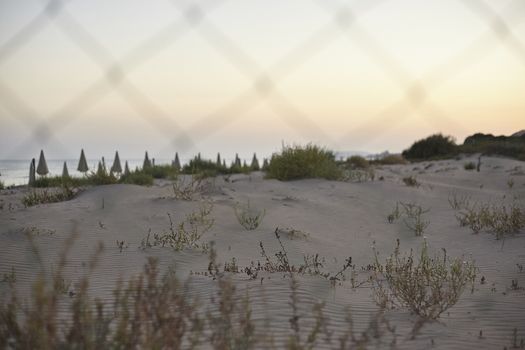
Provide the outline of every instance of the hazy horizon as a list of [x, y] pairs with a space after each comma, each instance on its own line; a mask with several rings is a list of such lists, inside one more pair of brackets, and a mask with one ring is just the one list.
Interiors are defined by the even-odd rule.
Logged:
[[470, 1], [317, 1], [177, 1], [54, 1], [43, 15], [47, 1], [11, 1], [0, 3], [0, 159], [26, 159], [37, 157], [41, 148], [49, 159], [77, 158], [82, 147], [93, 158], [112, 156], [117, 149], [124, 158], [141, 158], [146, 150], [159, 158], [172, 158], [174, 154], [233, 155], [270, 154], [279, 150], [282, 144], [303, 144], [311, 142], [339, 151], [379, 153], [385, 151], [400, 152], [415, 141], [437, 132], [454, 136], [458, 142], [476, 132], [509, 135], [524, 128], [525, 92], [525, 2], [508, 0]]

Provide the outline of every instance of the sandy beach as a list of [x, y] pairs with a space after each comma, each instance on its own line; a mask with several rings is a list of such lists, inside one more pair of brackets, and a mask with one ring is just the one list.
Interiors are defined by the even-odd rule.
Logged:
[[[413, 338], [411, 331], [419, 318], [406, 309], [400, 308], [385, 311], [385, 316], [394, 327], [395, 347], [411, 349], [435, 348], [442, 349], [499, 348], [512, 347], [515, 327], [519, 339], [525, 337], [525, 272], [518, 267], [525, 265], [525, 238], [522, 233], [497, 240], [494, 235], [484, 232], [473, 234], [466, 226], [461, 228], [449, 203], [452, 194], [469, 196], [472, 201], [498, 201], [514, 197], [521, 202], [525, 195], [525, 167], [522, 162], [497, 157], [484, 157], [480, 172], [464, 170], [463, 163], [477, 158], [473, 156], [457, 160], [432, 161], [414, 164], [375, 167], [375, 181], [349, 182], [312, 179], [285, 182], [265, 179], [262, 171], [208, 179], [205, 190], [190, 201], [175, 199], [171, 180], [157, 180], [153, 186], [119, 185], [98, 186], [87, 188], [70, 201], [23, 208], [20, 201], [27, 188], [2, 190], [0, 197], [0, 272], [7, 275], [12, 269], [16, 275], [15, 287], [20, 298], [28, 298], [35, 278], [43, 267], [49, 275], [57, 267], [59, 256], [69, 236], [76, 233], [64, 273], [68, 292], [61, 297], [61, 311], [66, 314], [79, 280], [88, 270], [87, 264], [100, 241], [105, 247], [90, 278], [89, 292], [91, 297], [110, 300], [118, 279], [127, 279], [140, 272], [148, 257], [157, 257], [162, 272], [174, 268], [179, 279], [189, 281], [189, 292], [207, 306], [217, 289], [217, 280], [207, 276], [209, 258], [207, 253], [195, 248], [176, 251], [168, 247], [153, 246], [141, 250], [141, 242], [149, 233], [166, 231], [170, 226], [168, 213], [176, 224], [205, 201], [214, 205], [210, 214], [215, 223], [201, 238], [201, 242], [214, 241], [218, 263], [230, 262], [234, 257], [240, 269], [261, 260], [260, 241], [270, 256], [281, 248], [274, 234], [277, 227], [282, 229], [281, 240], [292, 263], [301, 264], [304, 253], [325, 257], [324, 269], [336, 272], [349, 256], [355, 266], [354, 282], [350, 281], [350, 272], [345, 272], [346, 278], [333, 285], [325, 279], [307, 274], [297, 274], [300, 312], [306, 315], [315, 302], [325, 302], [324, 312], [333, 333], [331, 343], [319, 342], [315, 348], [338, 348], [337, 335], [343, 333], [348, 324], [343, 322], [349, 309], [356, 332], [365, 330], [378, 311], [365, 267], [374, 261], [373, 245], [382, 260], [392, 253], [398, 238], [402, 251], [419, 250], [425, 239], [433, 253], [445, 248], [448, 256], [472, 258], [478, 269], [473, 292], [466, 290], [457, 303], [434, 321], [426, 322]], [[284, 273], [271, 273], [262, 271], [255, 280], [243, 273], [221, 272], [221, 278], [231, 278], [238, 291], [249, 294], [254, 322], [280, 347], [290, 332], [290, 278]], [[387, 217], [398, 202], [416, 203], [429, 211], [424, 215], [429, 224], [422, 236], [418, 237], [400, 220], [389, 223]], [[239, 224], [235, 215], [235, 204], [249, 202], [252, 207], [266, 212], [258, 229], [247, 231]], [[414, 175], [420, 185], [416, 187], [406, 186], [401, 179]], [[0, 291], [4, 302], [8, 297], [9, 284], [0, 282]], [[391, 347], [392, 334], [386, 334], [378, 347]], [[32, 251], [28, 233], [40, 253], [41, 263]], [[293, 237], [285, 234], [292, 229], [299, 233]]]

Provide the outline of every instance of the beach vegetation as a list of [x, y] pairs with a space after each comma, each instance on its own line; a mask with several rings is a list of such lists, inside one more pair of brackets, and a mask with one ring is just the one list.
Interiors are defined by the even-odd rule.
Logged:
[[237, 203], [234, 208], [235, 215], [239, 224], [247, 230], [254, 230], [258, 228], [261, 223], [265, 215], [266, 211], [264, 210], [259, 210], [251, 207], [249, 200], [246, 204]]
[[[169, 225], [168, 229], [158, 233], [153, 233], [153, 246], [159, 246], [163, 247], [168, 246], [177, 251], [187, 248], [197, 248], [202, 247], [200, 240], [203, 234], [207, 232], [214, 225], [214, 219], [210, 216], [213, 208], [212, 202], [201, 202], [198, 210], [186, 215], [185, 219], [177, 225], [174, 224], [171, 216], [168, 212]], [[145, 247], [147, 247], [149, 240], [149, 233], [148, 238], [141, 244]]]
[[457, 146], [454, 140], [451, 136], [445, 136], [441, 134], [435, 134], [423, 139], [419, 140], [414, 143], [406, 150], [402, 152], [403, 157], [409, 160], [418, 160], [439, 159], [445, 157], [449, 157], [457, 153]]
[[281, 152], [273, 154], [269, 163], [266, 174], [267, 178], [272, 178], [284, 181], [308, 178], [322, 178], [330, 180], [336, 180], [341, 179], [342, 171], [338, 166], [335, 160], [335, 156], [333, 152], [325, 149], [316, 145], [309, 144], [303, 147], [301, 146], [284, 146]]
[[35, 189], [23, 196], [21, 200], [23, 205], [27, 208], [33, 206], [41, 204], [53, 203], [71, 200], [78, 192], [67, 186], [64, 186], [56, 190], [51, 190], [47, 189], [39, 190]]
[[476, 164], [473, 162], [471, 161], [464, 164], [464, 169], [468, 171], [470, 171], [476, 169]]
[[461, 226], [469, 227], [473, 233], [479, 233], [482, 229], [494, 234], [498, 240], [508, 235], [517, 233], [525, 227], [525, 209], [514, 200], [510, 203], [506, 203], [502, 202], [498, 204], [490, 202], [485, 202], [466, 205], [456, 213], [456, 218]]
[[474, 288], [477, 269], [473, 261], [463, 258], [450, 258], [444, 248], [442, 254], [430, 255], [427, 243], [423, 242], [420, 253], [416, 254], [412, 249], [409, 253], [401, 254], [399, 239], [393, 253], [389, 256], [383, 264], [380, 260], [379, 254], [374, 247], [375, 261], [374, 295], [377, 303], [383, 307], [393, 307], [397, 306], [406, 307], [419, 316], [425, 319], [436, 319], [445, 311], [455, 305], [469, 284]]
[[419, 187], [420, 185], [420, 184], [417, 180], [415, 176], [408, 176], [401, 179], [406, 186], [411, 187]]
[[347, 158], [346, 162], [349, 167], [356, 169], [367, 169], [370, 165], [369, 161], [363, 157], [361, 156], [355, 155], [348, 158]]

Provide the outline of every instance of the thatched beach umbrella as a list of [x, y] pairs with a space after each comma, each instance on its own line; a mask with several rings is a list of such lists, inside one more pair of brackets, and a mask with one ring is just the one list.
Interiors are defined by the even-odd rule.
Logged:
[[181, 166], [178, 154], [176, 151], [174, 162], [173, 160], [172, 166], [178, 171], [181, 169]]
[[124, 176], [129, 176], [130, 174], [129, 166], [128, 165], [128, 161], [126, 161], [125, 164], [124, 172]]
[[256, 156], [256, 153], [254, 153], [251, 164], [251, 166], [250, 166], [252, 170], [256, 171], [260, 170], [260, 168], [258, 160]]
[[145, 158], [143, 164], [143, 169], [150, 168], [151, 166], [151, 161], [149, 159], [148, 153], [146, 150], [145, 154]]
[[85, 174], [89, 169], [86, 158], [84, 152], [84, 151], [82, 148], [79, 163], [77, 169], [80, 172]]
[[67, 164], [68, 163], [64, 162], [62, 176], [62, 178], [66, 179], [69, 178], [69, 174], [67, 166]]
[[122, 173], [121, 161], [120, 160], [119, 155], [117, 150], [116, 152], [113, 164], [111, 168], [111, 172], [118, 173], [118, 174]]
[[45, 158], [43, 151], [44, 150], [41, 150], [39, 160], [38, 166], [36, 170], [36, 171], [39, 175], [44, 176], [48, 174], [49, 172]]
[[217, 155], [216, 165], [219, 166], [221, 166], [222, 162], [221, 161], [221, 157], [219, 152]]
[[30, 165], [29, 176], [29, 186], [33, 186], [36, 180], [36, 176], [35, 172], [36, 172], [35, 165], [35, 161], [34, 157], [31, 161]]

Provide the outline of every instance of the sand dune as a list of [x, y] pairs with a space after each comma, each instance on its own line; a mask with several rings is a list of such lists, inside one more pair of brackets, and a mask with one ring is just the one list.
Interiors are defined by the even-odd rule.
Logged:
[[[390, 254], [399, 238], [403, 250], [420, 247], [424, 238], [415, 236], [401, 221], [389, 224], [386, 217], [398, 201], [414, 202], [429, 210], [426, 217], [430, 223], [424, 235], [430, 247], [437, 251], [444, 247], [450, 256], [471, 256], [479, 268], [474, 294], [466, 291], [458, 303], [436, 321], [425, 324], [414, 340], [409, 335], [417, 318], [405, 309], [388, 310], [387, 317], [396, 327], [399, 348], [421, 349], [433, 346], [438, 349], [499, 348], [512, 345], [513, 328], [517, 328], [521, 338], [525, 337], [525, 289], [510, 290], [512, 279], [525, 288], [525, 272], [520, 272], [516, 264], [525, 265], [525, 236], [521, 233], [499, 241], [490, 233], [472, 234], [468, 228], [459, 226], [447, 199], [452, 192], [471, 196], [473, 201], [494, 201], [515, 196], [523, 203], [525, 196], [525, 163], [508, 159], [483, 157], [481, 172], [464, 170], [463, 164], [477, 157], [458, 160], [446, 160], [376, 168], [375, 181], [356, 183], [328, 181], [315, 179], [286, 182], [263, 179], [263, 174], [235, 175], [227, 180], [217, 176], [208, 195], [213, 207], [214, 225], [201, 240], [215, 242], [220, 263], [235, 257], [240, 267], [261, 259], [259, 240], [270, 253], [280, 249], [274, 234], [275, 227], [291, 228], [309, 233], [307, 238], [282, 238], [291, 259], [301, 264], [304, 253], [317, 254], [326, 257], [326, 268], [335, 272], [349, 255], [359, 268], [373, 262], [373, 242], [383, 258]], [[176, 201], [169, 181], [157, 181], [154, 186], [114, 185], [88, 188], [71, 201], [23, 208], [19, 200], [28, 189], [4, 190], [0, 197], [3, 208], [0, 212], [0, 274], [15, 268], [19, 295], [27, 297], [33, 280], [42, 266], [32, 252], [24, 232], [33, 230], [34, 241], [40, 252], [43, 265], [49, 271], [55, 267], [67, 237], [75, 230], [78, 235], [70, 251], [65, 277], [72, 282], [71, 289], [87, 269], [86, 265], [100, 240], [106, 248], [91, 279], [90, 294], [96, 297], [110, 298], [115, 282], [139, 272], [149, 256], [157, 257], [163, 270], [175, 265], [179, 277], [191, 279], [192, 294], [207, 302], [216, 289], [216, 281], [204, 276], [190, 273], [207, 271], [208, 255], [197, 250], [174, 251], [169, 248], [154, 247], [143, 251], [139, 247], [149, 230], [159, 232], [169, 227], [168, 212], [177, 223], [198, 207], [198, 201]], [[363, 330], [378, 308], [371, 296], [372, 290], [366, 284], [353, 290], [348, 280], [333, 288], [327, 280], [312, 276], [299, 276], [299, 298], [304, 308], [321, 299], [326, 302], [325, 312], [335, 332], [344, 332], [345, 308], [350, 308], [356, 330]], [[266, 326], [278, 342], [289, 334], [289, 280], [277, 273], [261, 275], [265, 280], [251, 280], [241, 273], [232, 277], [239, 290], [247, 289], [252, 300], [253, 316], [256, 322], [270, 321]], [[245, 231], [236, 220], [233, 208], [237, 202], [245, 203], [249, 200], [252, 206], [267, 211], [261, 226], [253, 231]], [[418, 188], [405, 186], [401, 178], [413, 174], [421, 184]], [[5, 299], [8, 288], [6, 283], [0, 283], [0, 291]], [[126, 247], [120, 253], [116, 240], [124, 241]], [[507, 183], [510, 177], [514, 183], [511, 189]], [[482, 275], [487, 283], [478, 283]]]

